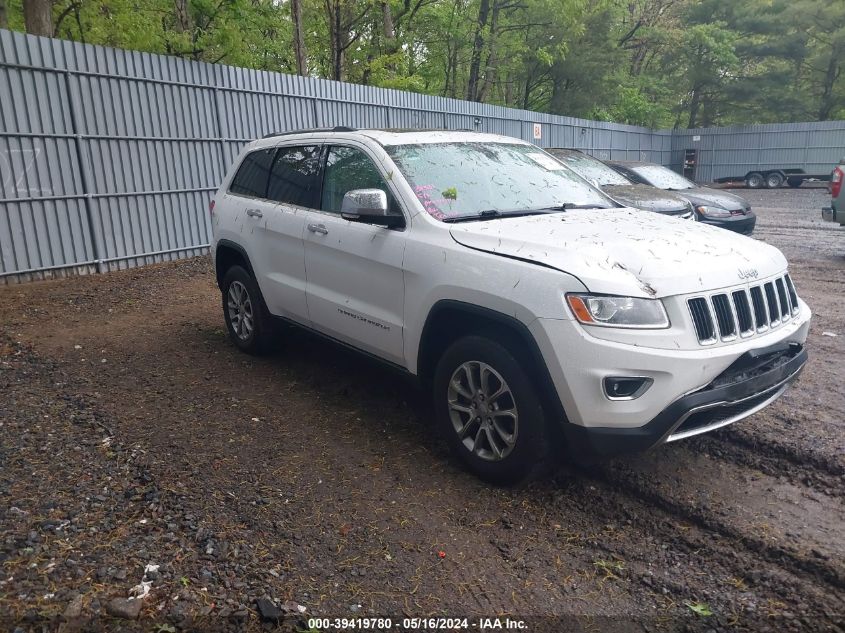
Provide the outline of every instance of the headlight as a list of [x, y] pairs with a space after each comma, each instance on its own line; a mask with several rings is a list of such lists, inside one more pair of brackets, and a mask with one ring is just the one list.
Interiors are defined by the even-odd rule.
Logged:
[[706, 206], [701, 206], [696, 207], [696, 211], [702, 215], [706, 217], [713, 218], [719, 218], [730, 217], [731, 215], [730, 211], [718, 207]]
[[603, 295], [575, 294], [567, 294], [566, 299], [577, 320], [586, 325], [626, 328], [657, 329], [669, 327], [669, 320], [661, 300]]

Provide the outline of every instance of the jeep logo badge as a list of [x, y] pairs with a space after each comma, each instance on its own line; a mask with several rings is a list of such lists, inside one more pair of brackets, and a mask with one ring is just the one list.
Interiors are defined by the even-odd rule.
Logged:
[[739, 278], [743, 280], [750, 279], [756, 279], [759, 274], [756, 269], [750, 268], [752, 269], [738, 269], [738, 274]]

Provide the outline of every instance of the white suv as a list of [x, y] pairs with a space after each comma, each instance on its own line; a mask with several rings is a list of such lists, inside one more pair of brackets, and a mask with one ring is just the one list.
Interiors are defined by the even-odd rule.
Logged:
[[388, 131], [338, 128], [274, 135], [246, 145], [212, 201], [214, 259], [226, 325], [236, 346], [251, 354], [265, 349], [278, 319], [302, 326], [369, 354], [414, 375], [432, 395], [438, 424], [455, 453], [478, 475], [499, 483], [519, 480], [557, 451], [559, 437], [577, 458], [586, 459], [639, 450], [715, 429], [750, 415], [775, 400], [804, 367], [811, 310], [797, 295], [782, 254], [772, 246], [714, 227], [621, 207], [534, 145], [509, 137], [458, 131]]

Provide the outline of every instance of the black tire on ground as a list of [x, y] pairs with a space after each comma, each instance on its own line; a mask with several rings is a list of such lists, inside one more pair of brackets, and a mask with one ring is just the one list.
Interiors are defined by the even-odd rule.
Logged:
[[801, 187], [803, 183], [803, 179], [797, 178], [788, 178], [787, 181], [788, 186], [792, 188], [797, 188]]
[[745, 183], [748, 188], [754, 189], [758, 189], [763, 187], [765, 183], [764, 179], [762, 174], [758, 172], [753, 172], [746, 175]]
[[780, 188], [784, 182], [784, 178], [782, 174], [775, 172], [776, 173], [771, 173], [766, 176], [766, 187], [770, 189]]
[[[513, 484], [541, 471], [548, 458], [552, 441], [541, 401], [526, 368], [507, 347], [485, 336], [471, 335], [457, 340], [444, 353], [437, 364], [433, 381], [433, 404], [438, 428], [452, 451], [471, 471], [484, 480], [497, 485]], [[482, 386], [485, 380], [481, 375], [482, 365], [488, 368], [485, 374], [487, 391], [493, 396], [503, 386], [496, 375], [502, 378], [508, 391], [492, 399], [481, 399], [477, 406], [464, 394], [471, 393], [469, 385]], [[466, 406], [463, 412], [452, 409], [450, 399], [457, 406]], [[472, 384], [467, 379], [467, 368], [474, 373]], [[472, 398], [481, 398], [480, 393], [484, 389], [477, 389]], [[460, 438], [459, 427], [466, 431], [465, 438]], [[491, 442], [496, 442], [499, 454], [491, 447]], [[506, 437], [512, 438], [512, 447], [508, 447]], [[516, 417], [509, 415], [507, 410], [515, 410]], [[486, 421], [487, 429], [482, 426]]]
[[[256, 281], [250, 273], [241, 266], [235, 265], [228, 269], [223, 278], [221, 286], [224, 318], [230, 338], [239, 349], [249, 354], [260, 355], [271, 351], [273, 339], [272, 319], [266, 307]], [[244, 317], [236, 316], [243, 313]]]

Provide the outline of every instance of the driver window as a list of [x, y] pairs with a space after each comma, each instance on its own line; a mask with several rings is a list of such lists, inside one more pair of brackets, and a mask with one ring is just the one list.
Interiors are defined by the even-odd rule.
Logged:
[[380, 173], [368, 156], [361, 150], [350, 147], [332, 146], [329, 150], [326, 162], [321, 205], [321, 210], [340, 214], [343, 196], [349, 191], [360, 189], [380, 189], [387, 194], [389, 210], [393, 214], [402, 215], [396, 202]]

